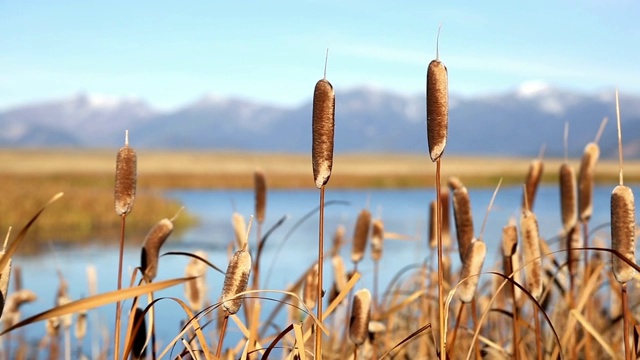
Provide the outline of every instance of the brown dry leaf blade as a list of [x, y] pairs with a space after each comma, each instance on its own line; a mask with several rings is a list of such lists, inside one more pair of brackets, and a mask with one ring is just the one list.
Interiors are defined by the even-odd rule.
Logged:
[[166, 280], [125, 289], [113, 291], [78, 300], [67, 304], [50, 309], [30, 317], [3, 331], [0, 335], [1, 336], [13, 330], [36, 322], [85, 310], [89, 310], [94, 308], [121, 301], [148, 293], [159, 291], [163, 289], [184, 283], [195, 277], [182, 278]]
[[42, 213], [46, 207], [54, 202], [64, 195], [61, 191], [55, 195], [40, 209], [20, 231], [16, 238], [11, 243], [7, 248], [5, 253], [0, 259], [0, 269], [4, 269], [22, 241], [25, 238], [28, 231], [33, 224]]

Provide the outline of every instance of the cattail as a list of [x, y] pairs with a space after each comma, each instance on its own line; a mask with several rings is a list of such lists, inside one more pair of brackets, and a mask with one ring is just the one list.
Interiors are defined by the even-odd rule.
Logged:
[[335, 235], [334, 233], [331, 251], [331, 255], [332, 257], [338, 255], [340, 249], [344, 243], [345, 242], [344, 238], [345, 234], [345, 228], [343, 225], [339, 225], [336, 230]]
[[459, 252], [461, 260], [464, 261], [464, 257], [468, 246], [471, 242], [474, 236], [473, 219], [469, 195], [466, 187], [463, 186], [453, 191], [453, 206], [455, 223]]
[[92, 296], [97, 295], [98, 291], [97, 282], [97, 270], [95, 266], [91, 264], [92, 265], [88, 265], [86, 269], [88, 285], [88, 290], [89, 296]]
[[527, 265], [525, 267], [526, 280], [527, 288], [534, 298], [539, 299], [542, 293], [542, 266], [538, 227], [537, 220], [535, 214], [529, 210], [525, 210], [522, 214], [520, 223], [523, 246], [524, 261]]
[[362, 345], [368, 337], [368, 329], [370, 317], [371, 303], [371, 295], [368, 289], [363, 289], [356, 292], [352, 304], [349, 332], [349, 339], [357, 346]]
[[255, 197], [255, 215], [256, 221], [261, 225], [264, 221], [266, 209], [266, 199], [267, 187], [266, 178], [264, 173], [261, 169], [257, 169], [254, 173]]
[[578, 215], [581, 222], [588, 222], [591, 217], [593, 210], [593, 194], [595, 169], [600, 153], [599, 147], [596, 143], [592, 142], [587, 144], [584, 150], [578, 177]]
[[245, 291], [247, 287], [247, 285], [251, 271], [251, 257], [248, 251], [240, 250], [235, 252], [228, 265], [223, 285], [222, 296], [222, 305], [228, 314], [236, 314], [242, 303], [244, 296], [236, 296], [236, 295]]
[[143, 243], [141, 254], [141, 271], [146, 282], [150, 282], [157, 276], [159, 253], [161, 247], [173, 230], [173, 223], [167, 218], [161, 220], [153, 226], [146, 236]]
[[314, 308], [316, 304], [318, 293], [317, 295], [318, 279], [318, 268], [317, 263], [307, 274], [303, 291], [303, 297], [305, 305], [310, 309]]
[[382, 219], [377, 219], [372, 221], [371, 254], [373, 261], [379, 261], [382, 256], [384, 236], [384, 227]]
[[512, 256], [516, 253], [517, 245], [517, 229], [515, 223], [512, 221], [510, 221], [509, 224], [504, 227], [503, 226], [502, 237], [503, 256], [508, 257]]
[[569, 257], [568, 262], [568, 268], [569, 272], [573, 277], [577, 276], [582, 251], [578, 250], [573, 250], [582, 247], [582, 239], [580, 231], [580, 226], [576, 224], [566, 233], [567, 239], [567, 247], [569, 251], [568, 254]]
[[134, 328], [131, 330], [135, 329], [136, 324], [140, 323], [140, 325], [135, 333], [132, 338], [132, 354], [134, 359], [142, 359], [146, 358], [146, 346], [147, 339], [146, 322], [144, 316], [144, 312], [141, 308], [136, 308], [133, 319]]
[[448, 129], [448, 81], [447, 68], [439, 59], [438, 53], [436, 59], [430, 62], [427, 70], [426, 93], [427, 123], [427, 138], [431, 160], [435, 162], [443, 153], [446, 145]]
[[460, 179], [456, 177], [449, 177], [447, 181], [448, 186], [451, 191], [452, 192], [453, 192], [458, 189], [464, 187], [464, 186]]
[[312, 158], [313, 172], [314, 178], [317, 188], [320, 188], [328, 182], [331, 174], [333, 161], [334, 139], [335, 94], [332, 85], [326, 78], [326, 67], [325, 70], [325, 77], [317, 82], [315, 87], [313, 101], [313, 111], [312, 118], [313, 126]]
[[432, 248], [436, 248], [437, 244], [437, 229], [436, 210], [437, 202], [438, 201], [434, 200], [430, 202], [429, 211], [429, 246]]
[[[612, 249], [618, 252], [624, 257], [635, 264], [635, 232], [636, 228], [635, 219], [635, 211], [634, 196], [632, 190], [628, 187], [623, 185], [619, 185], [614, 188], [611, 197], [611, 229]], [[624, 284], [633, 278], [635, 269], [615, 254], [612, 254], [612, 266], [614, 275], [617, 281]]]
[[534, 159], [530, 164], [529, 170], [525, 182], [525, 192], [522, 199], [522, 207], [528, 206], [527, 210], [532, 211], [536, 195], [543, 172], [544, 166], [542, 160], [538, 159]]
[[[198, 259], [192, 258], [187, 265], [185, 269], [185, 277], [194, 277], [194, 278], [186, 282], [184, 290], [185, 294], [185, 297], [190, 308], [193, 312], [197, 312], [203, 308], [206, 291], [206, 283], [205, 276], [207, 268], [206, 264]], [[203, 259], [207, 259], [206, 252], [198, 251], [194, 254]]]
[[486, 254], [486, 246], [483, 241], [474, 239], [467, 248], [464, 259], [460, 276], [461, 280], [465, 280], [458, 286], [458, 296], [461, 301], [468, 304], [473, 299], [477, 286], [479, 280], [479, 276], [475, 276], [480, 273]]
[[237, 249], [244, 249], [247, 242], [247, 237], [246, 230], [247, 228], [244, 216], [235, 211], [232, 216], [232, 224], [234, 231]]
[[569, 231], [576, 225], [577, 219], [576, 179], [574, 169], [568, 163], [563, 163], [560, 168], [559, 173], [560, 197], [561, 212], [563, 227], [566, 233]]
[[120, 216], [126, 216], [131, 210], [133, 206], [136, 192], [137, 174], [137, 158], [135, 150], [129, 146], [128, 137], [128, 130], [125, 136], [125, 146], [119, 149], [116, 160], [115, 189], [114, 193], [116, 213]]
[[332, 266], [333, 266], [335, 282], [338, 292], [340, 292], [346, 287], [347, 281], [347, 276], [344, 263], [341, 256], [337, 255], [332, 257]]
[[353, 240], [352, 253], [351, 257], [353, 262], [357, 264], [363, 257], [369, 235], [371, 224], [371, 213], [366, 209], [362, 209], [357, 219]]

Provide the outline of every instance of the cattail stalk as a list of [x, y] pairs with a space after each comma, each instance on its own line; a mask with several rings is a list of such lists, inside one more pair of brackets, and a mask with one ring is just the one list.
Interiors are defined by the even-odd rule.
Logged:
[[[324, 77], [316, 83], [314, 91], [312, 115], [312, 164], [314, 180], [316, 185], [320, 190], [319, 231], [318, 254], [318, 298], [317, 317], [322, 322], [322, 314], [323, 308], [322, 299], [323, 277], [324, 247], [324, 200], [325, 186], [329, 180], [331, 174], [333, 162], [334, 138], [335, 112], [335, 95], [332, 84], [326, 78], [326, 71], [328, 56], [328, 48], [325, 61]], [[322, 360], [322, 332], [315, 328], [316, 334], [315, 341], [315, 357]]]
[[439, 326], [440, 338], [439, 343], [439, 352], [441, 355], [446, 353], [446, 331], [445, 326], [443, 276], [442, 261], [442, 216], [441, 212], [442, 208], [442, 203], [440, 191], [440, 159], [445, 149], [446, 145], [448, 130], [448, 81], [447, 68], [439, 59], [439, 29], [436, 44], [436, 59], [430, 62], [428, 66], [426, 84], [427, 137], [430, 157], [432, 161], [436, 163], [436, 200], [438, 204], [436, 207], [436, 215], [438, 246], [438, 292]]
[[[119, 259], [117, 286], [117, 290], [122, 289], [122, 277], [123, 257], [126, 217], [132, 209], [135, 198], [137, 179], [137, 156], [135, 150], [129, 146], [128, 129], [125, 133], [125, 143], [124, 147], [120, 148], [117, 154], [114, 192], [115, 208], [117, 215], [121, 217], [121, 231], [120, 236]], [[114, 343], [114, 360], [119, 360], [120, 332], [121, 302], [117, 300], [116, 305], [116, 313]]]

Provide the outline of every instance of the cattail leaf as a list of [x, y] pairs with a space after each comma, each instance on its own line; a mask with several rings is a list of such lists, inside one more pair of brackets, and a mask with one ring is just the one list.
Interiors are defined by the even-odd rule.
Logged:
[[12, 331], [13, 330], [37, 322], [48, 319], [91, 309], [149, 293], [159, 291], [177, 285], [181, 284], [193, 278], [179, 278], [177, 279], [172, 279], [109, 292], [78, 300], [50, 309], [30, 317], [3, 331], [0, 336]]

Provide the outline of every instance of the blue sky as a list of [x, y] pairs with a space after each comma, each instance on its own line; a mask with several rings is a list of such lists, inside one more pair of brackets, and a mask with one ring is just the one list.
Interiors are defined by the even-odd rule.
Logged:
[[0, 109], [39, 100], [68, 97], [81, 92], [117, 97], [126, 96], [140, 98], [159, 108], [169, 109], [187, 104], [206, 94], [234, 96], [286, 105], [296, 105], [311, 98], [315, 82], [322, 76], [326, 48], [330, 49], [327, 77], [338, 91], [365, 85], [387, 89], [403, 94], [424, 93], [425, 67], [435, 55], [435, 41], [438, 27], [441, 23], [440, 56], [449, 69], [450, 92], [470, 96], [513, 89], [523, 82], [538, 81], [585, 92], [608, 90], [618, 85], [622, 92], [640, 93], [640, 3], [631, 0], [539, 1], [530, 2], [510, 1], [408, 2], [354, 1], [204, 1], [200, 2], [122, 1], [95, 2], [91, 1], [0, 1]]

